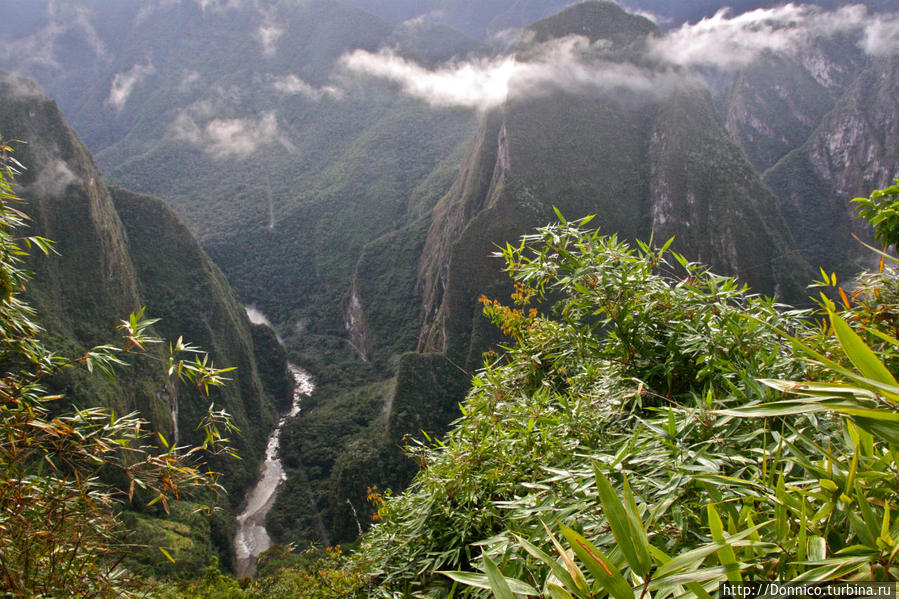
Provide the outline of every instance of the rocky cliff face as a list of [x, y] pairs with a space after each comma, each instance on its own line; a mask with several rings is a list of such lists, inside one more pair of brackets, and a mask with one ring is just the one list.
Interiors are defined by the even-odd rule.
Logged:
[[862, 51], [850, 41], [837, 38], [816, 40], [797, 55], [766, 52], [737, 73], [723, 101], [727, 128], [733, 137], [745, 150], [754, 167], [760, 172], [764, 172], [791, 151], [803, 144], [811, 133], [847, 90], [864, 67], [866, 59]]
[[[673, 247], [691, 258], [709, 263], [716, 271], [738, 276], [760, 290], [801, 298], [795, 268], [789, 247], [790, 233], [777, 215], [776, 202], [724, 128], [705, 89], [682, 74], [676, 84], [647, 65], [645, 77], [657, 77], [668, 86], [663, 93], [648, 94], [623, 87], [608, 91], [597, 89], [575, 92], [559, 88], [537, 97], [514, 98], [486, 117], [452, 190], [437, 204], [419, 268], [424, 318], [418, 350], [446, 352], [473, 368], [481, 345], [471, 340], [481, 337], [474, 298], [498, 284], [497, 262], [488, 257], [496, 247], [551, 219], [553, 204], [571, 219], [595, 212], [599, 229], [628, 238], [677, 238]], [[627, 65], [639, 59], [639, 46], [654, 26], [608, 3], [583, 3], [526, 29], [518, 55], [535, 61], [548, 45], [570, 35], [587, 35], [595, 60]]]
[[867, 226], [857, 220], [848, 199], [858, 196], [867, 196], [872, 189], [885, 187], [899, 175], [899, 114], [896, 109], [896, 98], [899, 93], [899, 59], [892, 57], [873, 60], [858, 76], [829, 113], [820, 122], [804, 143], [775, 164], [765, 175], [765, 182], [778, 193], [780, 208], [797, 241], [797, 246], [813, 264], [850, 274], [859, 269], [860, 262], [870, 258], [866, 250], [852, 238], [852, 233], [869, 240], [871, 234]]
[[[289, 401], [291, 391], [284, 354], [272, 350], [266, 331], [254, 331], [218, 268], [214, 266], [178, 218], [158, 199], [106, 187], [89, 153], [66, 123], [54, 102], [46, 97], [33, 81], [0, 71], [0, 129], [5, 139], [18, 139], [15, 156], [27, 169], [19, 180], [26, 210], [33, 220], [31, 233], [55, 239], [58, 255], [33, 254], [29, 259], [35, 276], [27, 291], [51, 345], [75, 357], [91, 346], [115, 340], [115, 324], [144, 305], [148, 317], [162, 318], [155, 333], [173, 339], [180, 335], [209, 352], [216, 365], [239, 367], [228, 387], [214, 392], [213, 399], [233, 415], [243, 434], [236, 442], [245, 458], [243, 462], [222, 463], [234, 503], [240, 501], [241, 490], [252, 480], [279, 400]], [[179, 395], [178, 423], [182, 442], [196, 442], [194, 429], [206, 410], [205, 401], [189, 388], [176, 393], [158, 368], [138, 364], [116, 385], [100, 377], [71, 376], [54, 382], [72, 402], [82, 406], [103, 404], [122, 412], [138, 409], [164, 434], [173, 438], [173, 407], [159, 397]]]

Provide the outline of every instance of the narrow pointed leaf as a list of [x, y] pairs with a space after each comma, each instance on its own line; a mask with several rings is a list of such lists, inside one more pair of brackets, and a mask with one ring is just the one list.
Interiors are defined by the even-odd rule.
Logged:
[[875, 354], [841, 317], [832, 312], [829, 312], [831, 323], [843, 350], [862, 375], [868, 378], [893, 386], [897, 385], [896, 380]]
[[600, 470], [594, 466], [597, 487], [605, 515], [611, 527], [618, 545], [629, 565], [640, 577], [644, 577], [648, 574], [651, 564], [648, 548], [648, 541], [641, 525], [629, 518], [626, 509], [608, 480]]
[[600, 584], [616, 599], [635, 599], [633, 590], [617, 568], [604, 554], [578, 533], [567, 527], [560, 525], [562, 532], [571, 545], [576, 555]]

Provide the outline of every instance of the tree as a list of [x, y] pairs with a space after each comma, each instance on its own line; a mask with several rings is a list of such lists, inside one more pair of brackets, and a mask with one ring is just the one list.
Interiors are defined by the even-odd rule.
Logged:
[[[149, 503], [160, 503], [167, 511], [169, 499], [201, 487], [220, 492], [216, 474], [208, 468], [204, 458], [210, 453], [230, 452], [225, 435], [234, 430], [228, 415], [209, 404], [203, 426], [206, 441], [200, 447], [175, 447], [136, 413], [119, 416], [104, 408], [67, 409], [64, 397], [48, 393], [42, 382], [65, 369], [80, 368], [114, 377], [117, 368], [136, 356], [159, 359], [160, 354], [148, 348], [162, 341], [149, 333], [154, 320], [145, 318], [142, 311], [121, 322], [122, 344], [97, 346], [78, 357], [62, 357], [43, 345], [33, 310], [20, 298], [29, 278], [21, 263], [32, 246], [44, 252], [54, 252], [51, 241], [35, 236], [19, 236], [28, 217], [14, 207], [20, 200], [12, 183], [22, 167], [11, 155], [12, 148], [0, 139], [0, 586], [8, 595], [52, 597], [119, 597], [137, 594], [137, 580], [120, 565], [128, 549], [122, 539], [122, 527], [116, 513], [120, 505], [140, 494], [149, 495]], [[205, 393], [210, 386], [223, 385], [225, 369], [216, 369], [200, 350], [178, 339], [160, 365], [168, 375], [196, 385]], [[117, 470], [126, 482], [120, 489], [109, 484], [107, 473]]]

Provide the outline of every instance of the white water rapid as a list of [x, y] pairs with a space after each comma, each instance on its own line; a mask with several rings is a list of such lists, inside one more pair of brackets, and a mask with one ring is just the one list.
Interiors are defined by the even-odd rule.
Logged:
[[236, 572], [238, 576], [250, 576], [255, 575], [256, 557], [270, 547], [272, 543], [264, 525], [266, 516], [273, 504], [279, 484], [287, 478], [278, 453], [281, 430], [285, 421], [299, 413], [301, 397], [310, 395], [314, 388], [310, 375], [294, 364], [288, 365], [295, 382], [292, 407], [288, 413], [282, 416], [268, 440], [265, 459], [261, 467], [258, 481], [247, 495], [244, 509], [237, 517], [238, 528], [235, 538]]

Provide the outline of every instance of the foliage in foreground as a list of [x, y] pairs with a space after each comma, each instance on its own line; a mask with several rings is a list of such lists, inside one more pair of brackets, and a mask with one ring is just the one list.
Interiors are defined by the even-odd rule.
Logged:
[[[842, 311], [822, 294], [823, 324], [757, 296], [668, 250], [637, 242], [637, 249], [563, 221], [502, 250], [516, 287], [513, 307], [483, 298], [484, 310], [514, 341], [503, 358], [487, 363], [445, 443], [418, 451], [425, 468], [406, 493], [384, 504], [379, 513], [382, 522], [368, 534], [366, 550], [384, 595], [455, 596], [492, 592], [501, 598], [519, 594], [558, 597], [708, 597], [721, 580], [897, 580], [897, 503], [899, 388], [891, 373], [899, 356], [897, 275], [887, 271], [863, 276], [851, 297], [838, 288]], [[536, 299], [543, 313], [528, 306]]]
[[[162, 342], [147, 332], [154, 321], [137, 314], [120, 323], [123, 344], [98, 346], [75, 359], [58, 355], [42, 345], [33, 311], [19, 298], [29, 276], [20, 266], [31, 245], [52, 252], [52, 243], [39, 237], [16, 237], [25, 224], [25, 215], [13, 207], [19, 200], [11, 183], [20, 166], [9, 154], [12, 149], [0, 141], [0, 370], [0, 586], [6, 595], [53, 597], [121, 597], [138, 593], [139, 582], [121, 564], [127, 555], [117, 514], [121, 503], [143, 497], [168, 509], [169, 501], [195, 488], [220, 489], [215, 474], [207, 469], [204, 456], [209, 451], [228, 451], [223, 433], [231, 427], [228, 415], [209, 405], [207, 417], [201, 425], [206, 437], [201, 447], [175, 447], [136, 414], [119, 416], [103, 408], [69, 408], [62, 396], [47, 394], [41, 382], [64, 370], [78, 368], [113, 377], [115, 367], [125, 365], [125, 356], [155, 358], [165, 354], [150, 351], [151, 345]], [[190, 382], [204, 391], [223, 382], [222, 370], [216, 370], [198, 350], [179, 339], [170, 349], [161, 369], [173, 380]]]
[[183, 581], [160, 586], [156, 593], [163, 599], [327, 599], [335, 597], [370, 596], [364, 562], [358, 559], [348, 559], [339, 546], [322, 549], [313, 547], [301, 552], [291, 547], [275, 546], [261, 556], [258, 565], [257, 577], [253, 580], [245, 578], [238, 581], [220, 572], [216, 566], [208, 567], [204, 575], [193, 581]]
[[[762, 426], [723, 414], [719, 410], [775, 399], [776, 392], [757, 380], [803, 378], [808, 367], [781, 338], [776, 329], [804, 336], [816, 333], [799, 311], [788, 310], [768, 298], [754, 296], [732, 279], [721, 277], [669, 250], [640, 243], [635, 249], [615, 238], [581, 230], [584, 221], [545, 227], [502, 251], [516, 286], [513, 307], [483, 298], [484, 311], [515, 340], [502, 357], [490, 356], [463, 408], [463, 416], [442, 444], [417, 450], [420, 462], [426, 466], [407, 492], [384, 503], [363, 548], [386, 595], [450, 595], [466, 588], [438, 571], [466, 571], [489, 555], [505, 575], [538, 587], [550, 568], [526, 552], [515, 534], [539, 547], [552, 547], [545, 524], [565, 523], [622, 561], [608, 522], [597, 496], [595, 467], [612, 481], [619, 492], [625, 474], [642, 516], [650, 520], [654, 544], [671, 556], [692, 549], [708, 538], [706, 506], [714, 502], [730, 518], [736, 499], [753, 491], [731, 481], [743, 479], [775, 488], [779, 474], [771, 461], [786, 432], [779, 420]], [[824, 417], [807, 434], [809, 444], [829, 439], [834, 422]]]
[[[514, 340], [504, 356], [488, 355], [459, 419], [445, 441], [413, 450], [423, 469], [407, 492], [396, 497], [374, 493], [378, 523], [364, 539], [361, 551], [347, 559], [299, 564], [288, 553], [272, 556], [267, 574], [233, 597], [270, 596], [411, 596], [530, 595], [550, 597], [710, 597], [721, 580], [894, 580], [899, 577], [896, 508], [898, 386], [892, 374], [899, 363], [899, 277], [891, 271], [864, 274], [849, 295], [829, 276], [818, 285], [833, 286], [842, 308], [821, 295], [823, 322], [774, 303], [667, 250], [640, 243], [636, 249], [562, 221], [502, 251], [516, 284], [512, 307], [482, 297], [485, 313]], [[350, 583], [338, 588], [321, 583], [335, 578]]]

